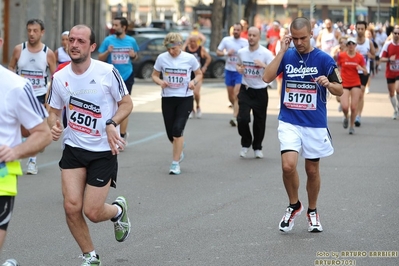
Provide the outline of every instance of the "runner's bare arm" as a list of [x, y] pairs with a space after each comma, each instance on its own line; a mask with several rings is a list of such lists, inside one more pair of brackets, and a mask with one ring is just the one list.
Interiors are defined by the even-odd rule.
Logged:
[[279, 42], [281, 42], [281, 48], [280, 50], [271, 62], [265, 68], [262, 80], [267, 83], [271, 83], [277, 76], [277, 72], [285, 53], [289, 47], [290, 43], [292, 40], [292, 36], [288, 35], [285, 35], [283, 39]]
[[12, 54], [11, 59], [9, 63], [8, 69], [14, 72], [16, 72], [17, 63], [19, 59], [21, 52], [21, 45], [16, 45], [14, 49]]
[[54, 74], [57, 66], [57, 59], [55, 54], [50, 48], [47, 54], [47, 61], [49, 68], [51, 77]]
[[101, 52], [98, 56], [98, 60], [105, 62], [107, 61], [108, 57], [112, 52], [113, 50], [113, 46], [111, 45], [109, 45], [107, 49], [108, 50], [105, 50], [102, 54]]
[[49, 115], [48, 119], [47, 120], [48, 127], [50, 128], [52, 137], [53, 140], [56, 141], [59, 139], [62, 134], [61, 120], [62, 110], [60, 109], [56, 109], [52, 107], [50, 107], [48, 111]]
[[370, 53], [369, 57], [372, 59], [375, 59], [375, 48], [372, 41], [370, 39], [369, 41], [370, 45], [370, 49], [369, 53]]
[[131, 98], [130, 95], [125, 95], [122, 99], [122, 100], [118, 102], [118, 107], [117, 111], [113, 117], [111, 119], [115, 121], [118, 125], [126, 118], [129, 116], [132, 111], [133, 107], [133, 103]]
[[161, 79], [160, 78], [160, 72], [155, 70], [154, 68], [152, 75], [152, 78], [154, 82], [160, 86], [161, 86], [162, 89], [166, 88], [168, 85], [169, 84], [165, 81]]
[[212, 60], [212, 58], [209, 53], [208, 53], [204, 47], [203, 46], [201, 50], [203, 57], [205, 57], [206, 60], [205, 61], [203, 68], [205, 68], [205, 72], [206, 70], [210, 64]]
[[13, 147], [12, 148], [0, 145], [0, 161], [8, 162], [28, 157], [33, 156], [43, 149], [51, 143], [51, 134], [49, 129], [47, 125], [47, 121], [45, 120], [29, 130], [29, 138], [27, 138], [25, 142]]
[[59, 57], [58, 59], [59, 54], [58, 53], [58, 49], [54, 51], [54, 52], [56, 59], [57, 64], [59, 61]]

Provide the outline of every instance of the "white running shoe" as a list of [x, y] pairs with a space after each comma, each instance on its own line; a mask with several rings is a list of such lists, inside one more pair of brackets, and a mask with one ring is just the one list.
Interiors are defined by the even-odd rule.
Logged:
[[232, 127], [236, 127], [237, 125], [237, 121], [235, 117], [234, 117], [230, 120], [230, 124]]
[[17, 264], [19, 263], [14, 259], [8, 259], [1, 265], [4, 266], [18, 266], [21, 264]]
[[96, 257], [93, 257], [89, 254], [83, 254], [78, 257], [84, 260], [84, 262], [80, 265], [83, 266], [100, 266], [102, 265], [98, 254], [97, 253]]
[[322, 232], [323, 230], [322, 226], [320, 222], [319, 216], [317, 212], [318, 211], [314, 211], [314, 212], [307, 213], [307, 220], [309, 225], [308, 230], [310, 232]]
[[124, 137], [123, 138], [126, 144], [124, 145], [127, 146], [128, 144], [129, 132], [126, 132]]
[[348, 118], [344, 117], [343, 122], [343, 127], [344, 129], [348, 128], [349, 122]]
[[393, 120], [396, 120], [398, 115], [398, 111], [395, 111], [392, 117]]
[[296, 217], [300, 215], [303, 210], [303, 206], [301, 202], [300, 205], [299, 209], [294, 210], [292, 207], [288, 206], [285, 213], [280, 222], [279, 226], [279, 230], [283, 232], [286, 232], [291, 231], [294, 225], [294, 221]]
[[118, 147], [119, 151], [123, 152], [125, 148], [126, 148], [128, 144], [129, 132], [126, 132], [123, 138], [125, 142], [125, 144], [123, 146], [124, 149], [119, 148]]
[[264, 157], [262, 150], [256, 150], [254, 151], [255, 155], [255, 158], [260, 159]]
[[201, 108], [197, 108], [196, 113], [196, 118], [199, 119], [203, 116], [202, 115]]
[[181, 165], [177, 164], [172, 163], [170, 167], [169, 174], [172, 175], [179, 175], [181, 173], [180, 166]]
[[38, 170], [36, 162], [35, 162], [31, 160], [29, 160], [27, 165], [28, 167], [27, 172], [25, 172], [29, 175], [36, 175], [38, 172]]
[[240, 157], [245, 158], [248, 151], [248, 148], [244, 147], [242, 147], [240, 153]]

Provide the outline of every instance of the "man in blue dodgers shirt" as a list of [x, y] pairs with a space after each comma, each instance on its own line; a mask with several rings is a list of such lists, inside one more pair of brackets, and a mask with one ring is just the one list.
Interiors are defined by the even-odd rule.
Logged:
[[[134, 75], [132, 62], [131, 60], [135, 58], [139, 49], [135, 39], [133, 37], [126, 35], [128, 23], [125, 17], [121, 17], [114, 18], [112, 27], [115, 32], [116, 33], [105, 38], [99, 49], [99, 53], [98, 59], [100, 60], [114, 65], [117, 70], [118, 70], [124, 81], [130, 95], [134, 82]], [[125, 141], [127, 146], [128, 131], [127, 133], [128, 121], [128, 117], [120, 123], [120, 132], [121, 136]]]
[[[279, 225], [279, 229], [284, 232], [290, 231], [294, 224], [294, 219], [303, 211], [303, 206], [298, 197], [299, 179], [297, 170], [298, 154], [305, 158], [305, 168], [307, 176], [308, 209], [307, 213], [308, 227], [308, 232], [323, 232], [316, 206], [320, 187], [319, 159], [331, 155], [333, 151], [330, 134], [327, 127], [326, 95], [328, 90], [331, 94], [339, 96], [343, 94], [342, 81], [335, 63], [331, 56], [314, 47], [310, 43], [312, 36], [312, 29], [308, 19], [301, 17], [295, 19], [290, 26], [291, 35], [286, 35], [281, 41], [281, 49], [274, 59], [265, 69], [263, 77], [264, 82], [272, 82], [278, 74], [283, 73], [283, 84], [280, 102], [281, 106], [279, 117], [278, 135], [280, 143], [283, 177], [283, 181], [289, 200], [289, 205]], [[289, 48], [290, 41], [293, 41], [295, 47]]]

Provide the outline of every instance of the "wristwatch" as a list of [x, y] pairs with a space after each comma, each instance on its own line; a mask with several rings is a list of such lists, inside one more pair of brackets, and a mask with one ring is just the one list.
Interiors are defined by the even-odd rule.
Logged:
[[111, 125], [111, 124], [115, 126], [116, 128], [117, 126], [117, 125], [115, 121], [111, 119], [109, 119], [106, 121], [106, 125]]

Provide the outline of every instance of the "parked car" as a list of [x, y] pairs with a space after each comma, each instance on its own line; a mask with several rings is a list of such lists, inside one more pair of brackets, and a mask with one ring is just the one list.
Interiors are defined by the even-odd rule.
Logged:
[[[166, 35], [167, 34], [139, 34], [132, 36], [135, 38], [140, 50], [137, 57], [133, 62], [135, 76], [139, 78], [150, 79], [153, 71], [153, 67], [158, 55], [166, 51], [166, 49], [163, 44], [163, 41]], [[223, 78], [224, 74], [225, 58], [217, 56], [215, 52], [209, 52], [212, 58], [211, 64], [209, 65], [205, 76], [215, 78]]]
[[177, 24], [171, 20], [154, 20], [150, 23], [149, 27], [156, 28], [158, 28], [169, 31], [177, 26]]
[[163, 29], [158, 28], [146, 27], [139, 27], [131, 29], [126, 32], [127, 35], [134, 36], [140, 34], [167, 34], [167, 31]]

